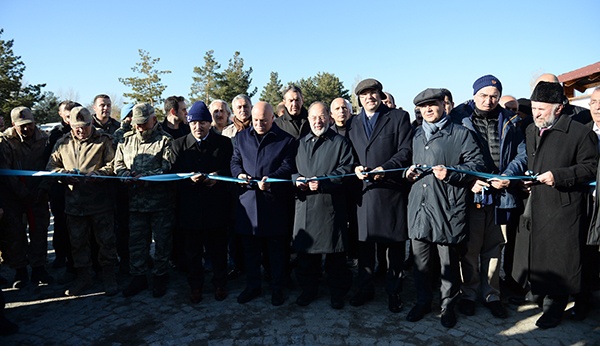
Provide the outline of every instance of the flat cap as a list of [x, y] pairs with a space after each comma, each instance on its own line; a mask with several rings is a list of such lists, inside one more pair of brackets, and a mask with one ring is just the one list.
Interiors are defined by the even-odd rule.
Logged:
[[358, 83], [357, 87], [355, 89], [355, 93], [357, 96], [361, 94], [364, 90], [370, 89], [374, 89], [378, 91], [382, 100], [387, 98], [387, 96], [383, 91], [383, 87], [381, 83], [374, 79], [371, 78], [363, 80], [362, 81]]
[[92, 116], [90, 112], [87, 108], [79, 106], [80, 107], [75, 107], [71, 110], [69, 118], [69, 123], [72, 128], [88, 126], [92, 124]]
[[148, 103], [140, 103], [135, 105], [132, 111], [133, 114], [131, 123], [134, 125], [145, 124], [151, 117], [155, 115], [155, 111], [153, 107]]
[[21, 106], [22, 107], [17, 107], [11, 110], [11, 122], [16, 126], [24, 125], [25, 124], [34, 123], [34, 118], [33, 114], [29, 108]]
[[414, 98], [413, 102], [415, 106], [419, 106], [426, 103], [434, 101], [444, 101], [445, 95], [444, 90], [439, 88], [427, 88], [421, 92]]

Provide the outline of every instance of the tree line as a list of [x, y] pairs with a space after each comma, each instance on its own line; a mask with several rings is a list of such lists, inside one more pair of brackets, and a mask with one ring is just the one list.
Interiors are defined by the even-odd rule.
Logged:
[[[14, 40], [2, 40], [3, 29], [0, 29], [0, 115], [10, 125], [10, 111], [16, 106], [25, 106], [32, 109], [38, 123], [59, 122], [58, 105], [61, 100], [53, 92], [42, 90], [47, 84], [26, 84], [22, 78], [26, 67], [20, 56], [15, 55], [12, 48]], [[221, 65], [215, 58], [213, 49], [204, 54], [204, 65], [192, 68], [191, 83], [188, 99], [191, 103], [201, 100], [208, 104], [213, 100], [220, 99], [229, 102], [238, 94], [245, 94], [252, 98], [258, 91], [257, 87], [251, 88], [253, 67], [246, 68], [240, 52], [236, 51], [225, 68], [221, 69]], [[350, 94], [338, 77], [329, 72], [319, 72], [314, 76], [283, 84], [277, 71], [272, 71], [268, 82], [263, 88], [259, 96], [259, 101], [266, 101], [275, 106], [283, 100], [282, 89], [289, 84], [298, 85], [303, 91], [305, 104], [308, 105], [315, 101], [322, 101], [327, 104], [337, 97], [349, 98]], [[172, 73], [172, 71], [158, 69], [160, 58], [153, 58], [147, 50], [138, 49], [139, 60], [131, 69], [134, 75], [127, 77], [118, 77], [119, 81], [131, 90], [123, 93], [123, 97], [134, 102], [147, 102], [155, 106], [157, 112], [161, 115], [164, 92], [167, 86], [163, 84], [161, 76]], [[112, 114], [119, 115], [114, 110]]]

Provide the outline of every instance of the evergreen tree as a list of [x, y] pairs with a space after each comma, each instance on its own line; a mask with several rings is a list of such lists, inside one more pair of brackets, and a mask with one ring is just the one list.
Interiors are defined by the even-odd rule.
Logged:
[[350, 97], [349, 92], [344, 86], [340, 79], [333, 74], [325, 72], [320, 72], [315, 76], [306, 79], [302, 79], [296, 83], [302, 89], [305, 107], [308, 108], [314, 101], [321, 101], [328, 105], [336, 98], [340, 97], [348, 99]]
[[236, 51], [232, 59], [230, 59], [228, 67], [221, 73], [217, 73], [216, 84], [216, 88], [214, 92], [214, 99], [222, 99], [229, 103], [237, 94], [245, 94], [251, 98], [257, 91], [256, 86], [252, 91], [248, 91], [252, 81], [250, 77], [253, 70], [251, 67], [244, 71], [244, 60], [240, 56], [240, 52]]
[[[10, 126], [10, 113], [12, 109], [19, 106], [23, 106], [33, 108], [34, 104], [43, 100], [43, 96], [41, 90], [47, 84], [42, 84], [28, 85], [23, 83], [23, 75], [26, 68], [20, 56], [15, 56], [12, 48], [14, 40], [5, 41], [0, 39], [0, 116], [5, 117], [5, 123]], [[0, 29], [0, 36], [4, 30]]]
[[283, 97], [281, 93], [283, 88], [283, 86], [280, 80], [277, 72], [272, 71], [270, 74], [270, 79], [268, 83], [264, 87], [260, 95], [260, 100], [270, 103], [274, 108], [282, 101]]
[[191, 104], [192, 103], [202, 99], [208, 105], [211, 99], [214, 99], [214, 90], [216, 89], [217, 71], [221, 66], [214, 58], [214, 50], [208, 50], [204, 57], [205, 64], [202, 68], [197, 66], [193, 68], [194, 77], [192, 75], [193, 82], [191, 86], [190, 99]]
[[56, 122], [60, 122], [61, 118], [58, 113], [58, 108], [60, 102], [58, 98], [54, 93], [50, 91], [46, 91], [43, 95], [43, 99], [35, 105], [33, 111], [36, 122], [40, 124]]
[[118, 78], [119, 81], [132, 89], [132, 92], [123, 94], [124, 97], [132, 99], [136, 102], [147, 102], [154, 106], [157, 113], [162, 114], [160, 106], [164, 100], [161, 95], [166, 88], [161, 82], [160, 75], [172, 73], [168, 70], [160, 71], [154, 67], [160, 60], [160, 58], [152, 58], [148, 52], [142, 49], [138, 49], [141, 61], [136, 63], [134, 67], [131, 68], [133, 72], [144, 75], [141, 77], [136, 76], [134, 77]]

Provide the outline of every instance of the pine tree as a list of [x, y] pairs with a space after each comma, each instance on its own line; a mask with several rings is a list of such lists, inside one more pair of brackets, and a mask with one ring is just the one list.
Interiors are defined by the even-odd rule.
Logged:
[[138, 102], [147, 102], [154, 106], [157, 113], [161, 114], [162, 107], [159, 107], [164, 100], [161, 95], [167, 87], [161, 83], [160, 75], [172, 73], [168, 70], [160, 71], [154, 67], [160, 60], [160, 58], [152, 58], [148, 52], [142, 49], [138, 49], [141, 61], [136, 63], [134, 67], [131, 68], [133, 72], [138, 73], [143, 75], [143, 77], [134, 77], [118, 78], [119, 81], [132, 89], [132, 92], [123, 94], [124, 97], [132, 99]]
[[[20, 56], [15, 56], [12, 47], [15, 40], [0, 40], [0, 116], [5, 117], [5, 124], [10, 124], [10, 113], [12, 109], [19, 106], [23, 106], [31, 108], [38, 102], [42, 101], [44, 97], [41, 90], [47, 84], [26, 85], [23, 81], [23, 75], [26, 68]], [[4, 30], [0, 29], [0, 36]]]
[[257, 92], [256, 86], [252, 91], [248, 91], [252, 81], [250, 77], [253, 70], [251, 67], [244, 71], [244, 60], [240, 56], [240, 52], [236, 51], [232, 59], [230, 59], [228, 67], [221, 73], [217, 73], [216, 84], [216, 88], [214, 92], [214, 98], [223, 100], [227, 102], [231, 102], [233, 98], [239, 94], [245, 94], [251, 97]]
[[340, 97], [348, 99], [350, 97], [349, 92], [344, 86], [340, 79], [333, 74], [325, 72], [319, 72], [316, 76], [310, 77], [306, 79], [302, 79], [296, 83], [302, 89], [304, 100], [304, 105], [308, 108], [314, 101], [321, 101], [328, 105], [336, 98]]
[[270, 78], [268, 83], [264, 87], [260, 95], [260, 100], [270, 103], [274, 108], [282, 101], [283, 97], [282, 92], [283, 86], [280, 80], [277, 72], [272, 71], [270, 74]]
[[204, 57], [205, 64], [202, 68], [197, 66], [193, 68], [194, 77], [192, 75], [193, 82], [190, 88], [191, 91], [189, 95], [191, 103], [201, 100], [208, 104], [212, 98], [214, 100], [214, 91], [216, 87], [217, 71], [221, 66], [214, 58], [214, 50], [208, 50]]

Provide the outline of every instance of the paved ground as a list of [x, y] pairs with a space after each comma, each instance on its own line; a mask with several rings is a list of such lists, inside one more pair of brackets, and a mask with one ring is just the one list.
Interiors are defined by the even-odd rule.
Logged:
[[[240, 278], [229, 283], [230, 296], [220, 303], [214, 300], [212, 287], [206, 284], [204, 300], [196, 306], [188, 302], [188, 288], [184, 276], [179, 273], [172, 273], [168, 294], [161, 298], [153, 298], [150, 290], [131, 298], [103, 296], [100, 281], [89, 295], [74, 298], [64, 297], [65, 286], [56, 284], [40, 287], [29, 286], [21, 290], [3, 289], [8, 303], [6, 315], [21, 327], [18, 334], [0, 339], [1, 345], [187, 345], [222, 344], [248, 345], [265, 344], [284, 345], [288, 344], [365, 345], [499, 345], [600, 345], [600, 309], [594, 310], [584, 322], [566, 320], [558, 327], [551, 330], [539, 330], [533, 325], [542, 312], [538, 308], [509, 306], [509, 317], [504, 320], [496, 319], [480, 304], [474, 317], [459, 316], [457, 327], [450, 329], [443, 328], [439, 321], [439, 308], [421, 321], [412, 324], [404, 319], [416, 297], [411, 277], [407, 279], [403, 296], [406, 305], [398, 315], [387, 311], [387, 299], [380, 284], [375, 300], [362, 307], [345, 306], [343, 310], [330, 309], [327, 289], [323, 288], [319, 299], [307, 307], [299, 307], [294, 302], [299, 293], [298, 289], [287, 290], [285, 304], [277, 308], [270, 305], [270, 293], [265, 283], [263, 296], [241, 306], [235, 299], [244, 287], [244, 279]], [[0, 275], [12, 279], [13, 271], [2, 265]], [[62, 270], [50, 269], [51, 274], [58, 278]], [[119, 280], [122, 287], [127, 284], [128, 278], [122, 276]], [[600, 307], [600, 295], [597, 291], [594, 304]]]

